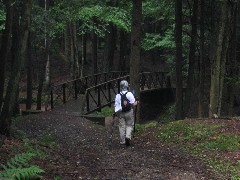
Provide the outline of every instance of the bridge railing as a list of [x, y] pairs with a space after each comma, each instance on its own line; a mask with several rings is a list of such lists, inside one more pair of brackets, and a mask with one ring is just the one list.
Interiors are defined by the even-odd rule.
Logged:
[[[120, 77], [92, 87], [86, 89], [85, 98], [82, 109], [82, 114], [89, 114], [95, 111], [97, 111], [106, 106], [111, 106], [115, 99], [116, 94], [120, 92], [120, 81], [124, 79], [129, 81], [129, 75], [125, 75], [127, 76]], [[171, 87], [170, 80], [171, 79], [167, 76], [168, 72], [144, 72], [140, 74], [140, 86], [141, 90], [144, 90], [158, 88], [164, 88]]]
[[52, 86], [50, 94], [51, 98], [51, 108], [54, 108], [55, 105], [66, 103], [68, 100], [73, 99], [77, 99], [80, 94], [85, 94], [86, 89], [90, 87], [92, 87], [107, 81], [123, 76], [127, 74], [127, 72], [113, 71], [112, 72], [106, 73], [107, 72], [92, 75], [72, 80], [62, 83], [57, 84]]

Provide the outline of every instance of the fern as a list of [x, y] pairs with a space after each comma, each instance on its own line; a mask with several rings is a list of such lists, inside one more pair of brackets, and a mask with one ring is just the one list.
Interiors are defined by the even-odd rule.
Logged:
[[0, 177], [3, 177], [15, 179], [19, 180], [24, 179], [29, 179], [35, 177], [39, 174], [45, 171], [43, 170], [37, 166], [33, 165], [31, 167], [25, 168], [15, 168], [9, 169], [4, 173], [0, 174]]
[[43, 170], [37, 166], [29, 164], [29, 162], [32, 158], [37, 156], [39, 154], [35, 153], [29, 152], [28, 153], [24, 153], [16, 155], [13, 159], [12, 157], [8, 163], [7, 161], [7, 165], [0, 164], [5, 171], [5, 172], [0, 173], [0, 177], [4, 177], [14, 179], [19, 179], [17, 180], [24, 179], [28, 179], [34, 177], [36, 177], [41, 173], [45, 171]]

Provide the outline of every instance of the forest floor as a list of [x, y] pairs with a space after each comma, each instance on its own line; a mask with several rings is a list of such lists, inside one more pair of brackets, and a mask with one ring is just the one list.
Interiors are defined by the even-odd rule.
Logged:
[[[214, 154], [210, 151], [200, 152], [192, 149], [189, 151], [187, 147], [196, 147], [196, 141], [184, 141], [172, 143], [169, 141], [162, 142], [158, 131], [165, 128], [168, 123], [164, 124], [156, 123], [151, 127], [145, 128], [137, 133], [132, 140], [131, 146], [127, 147], [119, 144], [118, 131], [116, 125], [114, 128], [114, 135], [111, 143], [109, 144], [110, 137], [109, 128], [111, 127], [108, 123], [104, 126], [96, 124], [65, 109], [54, 109], [54, 110], [38, 114], [18, 117], [15, 123], [16, 127], [14, 133], [17, 138], [5, 139], [4, 143], [0, 149], [0, 162], [4, 164], [15, 155], [30, 149], [41, 150], [45, 155], [41, 158], [35, 158], [30, 163], [35, 164], [42, 168], [45, 172], [41, 174], [43, 180], [63, 179], [61, 180], [94, 179], [121, 179], [128, 180], [132, 179], [141, 180], [156, 179], [161, 180], [198, 180], [202, 179], [207, 180], [212, 180], [231, 179], [228, 173], [230, 166], [229, 162], [238, 168], [240, 160], [240, 153], [239, 149], [232, 152], [216, 150]], [[238, 119], [230, 120], [215, 120], [208, 119], [204, 120], [187, 120], [189, 123], [198, 121], [210, 124], [220, 125], [220, 131], [229, 133], [239, 136], [240, 128], [240, 122]], [[225, 171], [219, 172], [209, 162], [213, 156], [219, 157], [228, 163]], [[178, 134], [173, 134], [173, 139], [182, 136], [182, 132]], [[167, 129], [177, 132], [177, 128]], [[239, 180], [240, 174], [233, 177]], [[30, 140], [26, 141], [26, 134]], [[216, 134], [213, 138], [217, 139]], [[77, 107], [77, 104], [72, 105]]]

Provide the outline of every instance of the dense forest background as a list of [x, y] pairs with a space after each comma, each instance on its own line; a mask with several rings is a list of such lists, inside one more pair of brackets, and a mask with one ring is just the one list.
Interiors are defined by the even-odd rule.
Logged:
[[[8, 135], [11, 124], [11, 117], [19, 113], [19, 102], [24, 102], [27, 109], [37, 108], [39, 111], [48, 100], [49, 90], [52, 84], [101, 72], [120, 71], [129, 71], [131, 82], [136, 88], [139, 83], [139, 71], [168, 71], [176, 90], [176, 111], [175, 118], [180, 119], [192, 115], [192, 111], [196, 117], [225, 115], [232, 116], [237, 114], [236, 107], [240, 104], [239, 87], [240, 21], [238, 0], [177, 0], [173, 1], [165, 0], [136, 0], [130, 1], [122, 0], [0, 0], [0, 19], [1, 41], [0, 58], [0, 133]], [[31, 104], [36, 103], [36, 107]]]

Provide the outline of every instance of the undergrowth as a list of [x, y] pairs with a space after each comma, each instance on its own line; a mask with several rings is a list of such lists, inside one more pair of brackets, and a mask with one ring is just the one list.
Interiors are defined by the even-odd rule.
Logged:
[[28, 139], [26, 135], [23, 131], [16, 129], [12, 132], [12, 137], [13, 137], [17, 136], [20, 143], [16, 143], [16, 144], [10, 147], [9, 151], [16, 156], [12, 157], [8, 157], [11, 159], [6, 159], [5, 163], [0, 164], [0, 179], [3, 178], [13, 179], [20, 180], [26, 179], [27, 180], [36, 179], [40, 179], [41, 178], [41, 174], [45, 172], [42, 168], [36, 165], [34, 160], [37, 160], [44, 159], [47, 157], [42, 147], [48, 146], [52, 148], [53, 148], [57, 147], [56, 138], [55, 136], [50, 134], [44, 133], [41, 136], [39, 140], [29, 139]]
[[1, 164], [1, 166], [4, 170], [4, 171], [0, 173], [0, 177], [3, 177], [13, 179], [19, 179], [17, 180], [24, 179], [29, 179], [38, 178], [40, 173], [42, 173], [45, 171], [39, 167], [35, 165], [30, 164], [29, 161], [33, 158], [39, 155], [37, 154], [39, 153], [27, 152], [25, 153], [15, 155], [15, 157], [11, 158], [6, 164], [6, 165]]

